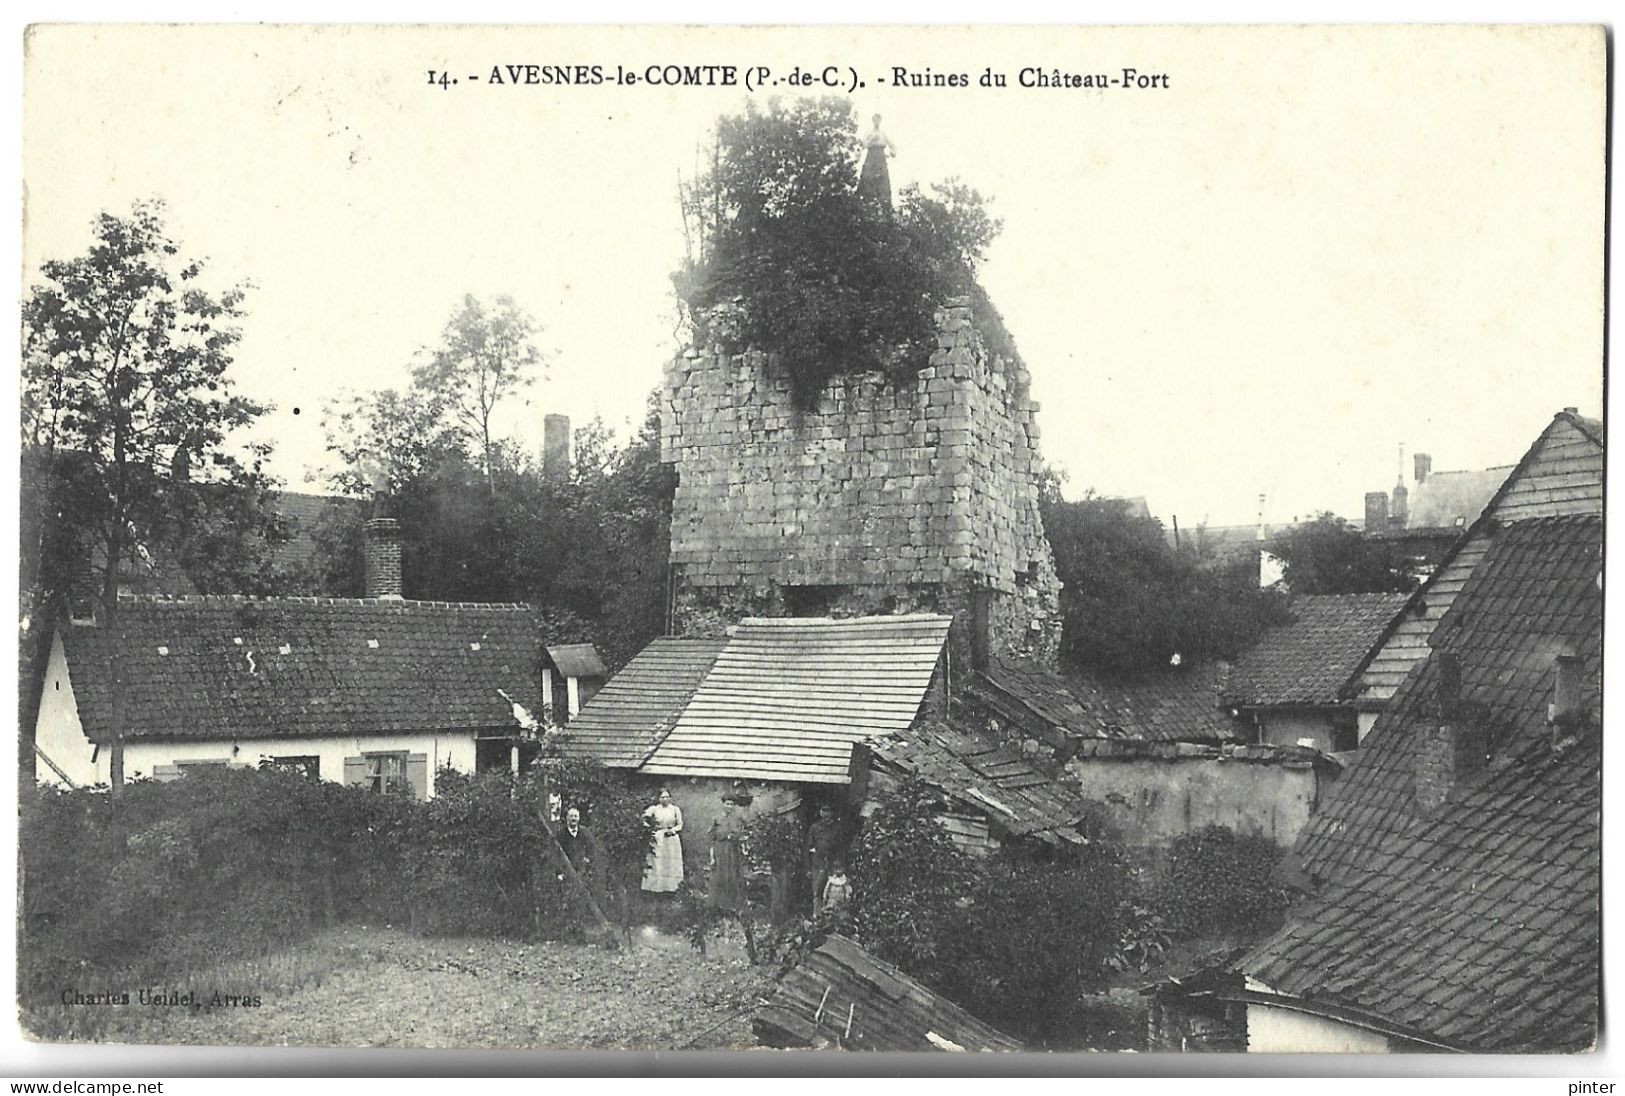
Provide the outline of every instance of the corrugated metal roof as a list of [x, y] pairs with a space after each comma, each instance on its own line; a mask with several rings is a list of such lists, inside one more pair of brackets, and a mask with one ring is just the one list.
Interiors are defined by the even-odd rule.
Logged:
[[578, 678], [607, 676], [608, 672], [596, 648], [590, 643], [563, 645], [551, 645], [546, 648], [548, 658], [556, 669], [564, 676]]
[[674, 726], [641, 769], [647, 773], [842, 784], [848, 782], [852, 745], [869, 737], [907, 729], [917, 714], [942, 651], [951, 621], [949, 616], [913, 615], [846, 619], [746, 619], [739, 624]]
[[727, 644], [727, 639], [709, 639], [657, 637], [594, 696], [570, 722], [559, 738], [560, 749], [569, 756], [591, 757], [604, 766], [634, 769], [641, 765], [672, 728], [707, 671]]
[[858, 1051], [923, 1051], [959, 1049], [969, 1052], [1021, 1050], [1022, 1045], [868, 952], [846, 937], [833, 935], [785, 975], [753, 1023], [761, 1040], [780, 1047], [831, 1045]]

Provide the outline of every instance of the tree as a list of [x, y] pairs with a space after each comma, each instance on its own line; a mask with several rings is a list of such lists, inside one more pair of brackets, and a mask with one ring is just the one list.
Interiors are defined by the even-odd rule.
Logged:
[[[23, 306], [25, 474], [38, 477], [26, 493], [38, 508], [24, 552], [38, 558], [23, 568], [38, 584], [33, 610], [57, 600], [90, 558], [106, 626], [116, 627], [119, 586], [137, 556], [170, 556], [213, 582], [256, 593], [270, 580], [269, 546], [285, 534], [265, 501], [271, 485], [263, 470], [265, 445], [229, 446], [228, 437], [263, 414], [265, 407], [233, 393], [228, 373], [245, 289], [206, 290], [201, 262], [184, 259], [164, 227], [161, 203], [138, 203], [129, 217], [99, 216], [89, 252], [75, 259], [47, 261]], [[112, 767], [115, 790], [122, 782], [122, 690], [114, 688]]]
[[[719, 120], [712, 169], [682, 194], [687, 236], [700, 239], [699, 257], [690, 256], [674, 280], [701, 339], [730, 337], [778, 356], [803, 407], [812, 403], [830, 376], [885, 369], [900, 374], [924, 367], [935, 344], [934, 312], [950, 295], [971, 294], [980, 321], [993, 326], [998, 319], [975, 284], [975, 265], [1000, 228], [977, 191], [951, 181], [926, 194], [916, 187], [905, 188], [895, 215], [858, 195], [859, 141], [851, 104], [841, 99], [798, 99], [787, 105], [777, 101]], [[1002, 330], [993, 341], [1002, 351], [1010, 342]]]
[[517, 306], [511, 296], [499, 296], [490, 308], [473, 296], [468, 294], [445, 325], [441, 345], [414, 372], [415, 383], [425, 392], [437, 397], [463, 427], [472, 432], [480, 441], [480, 457], [488, 488], [494, 490], [492, 417], [499, 402], [507, 395], [534, 382], [534, 371], [544, 360], [533, 341], [539, 329], [532, 317]]
[[[438, 395], [417, 387], [353, 396], [328, 408], [329, 447], [341, 464], [333, 483], [343, 493], [365, 497], [375, 486], [362, 465], [373, 461], [387, 469], [386, 502], [402, 528], [402, 583], [410, 596], [447, 600], [534, 602], [544, 610], [552, 642], [592, 641], [613, 668], [623, 664], [664, 630], [670, 509], [674, 483], [670, 470], [659, 461], [659, 401], [652, 393], [642, 429], [624, 444], [599, 420], [577, 430], [573, 467], [566, 483], [548, 483], [533, 456], [511, 443], [494, 444], [488, 474], [474, 465], [466, 428], [442, 414]], [[365, 515], [358, 510], [334, 510], [316, 531], [319, 565], [331, 594], [352, 597], [362, 591], [361, 550]]]
[[1061, 605], [1063, 616], [1062, 655], [1074, 665], [1125, 679], [1168, 665], [1175, 653], [1188, 661], [1214, 657], [1233, 658], [1256, 640], [1266, 625], [1284, 620], [1278, 597], [1258, 589], [1256, 573], [1244, 567], [1226, 568], [1174, 550], [1167, 542], [1160, 521], [1131, 512], [1125, 500], [1088, 496], [1074, 503], [1061, 500], [1057, 476], [1041, 477], [1040, 508], [1063, 586]]
[[1270, 551], [1283, 562], [1283, 581], [1296, 594], [1341, 594], [1412, 591], [1418, 582], [1409, 572], [1409, 562], [1388, 543], [1369, 539], [1347, 521], [1329, 512], [1323, 512], [1313, 520], [1281, 533], [1271, 542]]

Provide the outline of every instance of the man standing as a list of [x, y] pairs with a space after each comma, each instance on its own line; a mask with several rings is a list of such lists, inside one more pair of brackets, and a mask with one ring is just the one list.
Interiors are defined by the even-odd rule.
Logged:
[[[597, 887], [592, 874], [594, 846], [590, 832], [582, 825], [580, 809], [571, 806], [566, 815], [565, 824], [555, 834], [560, 849], [582, 883], [590, 889], [593, 899], [597, 900]], [[587, 907], [585, 897], [575, 883], [567, 878], [568, 873], [561, 863], [556, 872], [560, 911], [564, 914], [567, 922], [573, 925], [577, 923]]]
[[[592, 860], [591, 837], [581, 824], [581, 815], [578, 808], [572, 806], [567, 812], [565, 826], [556, 836], [560, 847], [572, 866], [584, 879], [588, 877]], [[563, 874], [562, 870], [559, 876], [562, 880]]]

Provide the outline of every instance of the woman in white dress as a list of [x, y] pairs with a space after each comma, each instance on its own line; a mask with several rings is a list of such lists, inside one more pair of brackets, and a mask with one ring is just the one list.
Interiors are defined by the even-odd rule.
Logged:
[[658, 802], [646, 809], [643, 816], [644, 823], [653, 833], [652, 844], [642, 882], [642, 889], [649, 892], [668, 893], [676, 891], [684, 878], [682, 846], [679, 835], [683, 827], [682, 810], [673, 804], [668, 790], [661, 789]]

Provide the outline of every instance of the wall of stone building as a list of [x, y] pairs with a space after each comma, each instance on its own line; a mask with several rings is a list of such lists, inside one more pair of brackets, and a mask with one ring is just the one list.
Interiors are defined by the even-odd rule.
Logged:
[[[1037, 423], [1024, 368], [988, 352], [964, 303], [940, 311], [938, 345], [927, 368], [904, 380], [873, 374], [834, 378], [810, 408], [797, 409], [787, 377], [765, 353], [699, 349], [673, 359], [665, 374], [661, 457], [678, 472], [671, 528], [674, 632], [711, 635], [745, 615], [859, 615], [915, 611], [953, 612], [957, 645], [968, 647], [971, 622], [981, 616], [995, 642], [1051, 657], [1059, 640], [1058, 581], [1038, 510], [1036, 467]], [[809, 592], [820, 612], [797, 607]]]
[[1312, 814], [1321, 793], [1321, 776], [1308, 760], [1284, 760], [1256, 747], [1227, 747], [1088, 741], [1066, 767], [1084, 798], [1099, 806], [1099, 816], [1111, 836], [1134, 849], [1154, 850], [1168, 847], [1175, 838], [1216, 824], [1241, 834], [1265, 836], [1284, 848], [1292, 845]]

